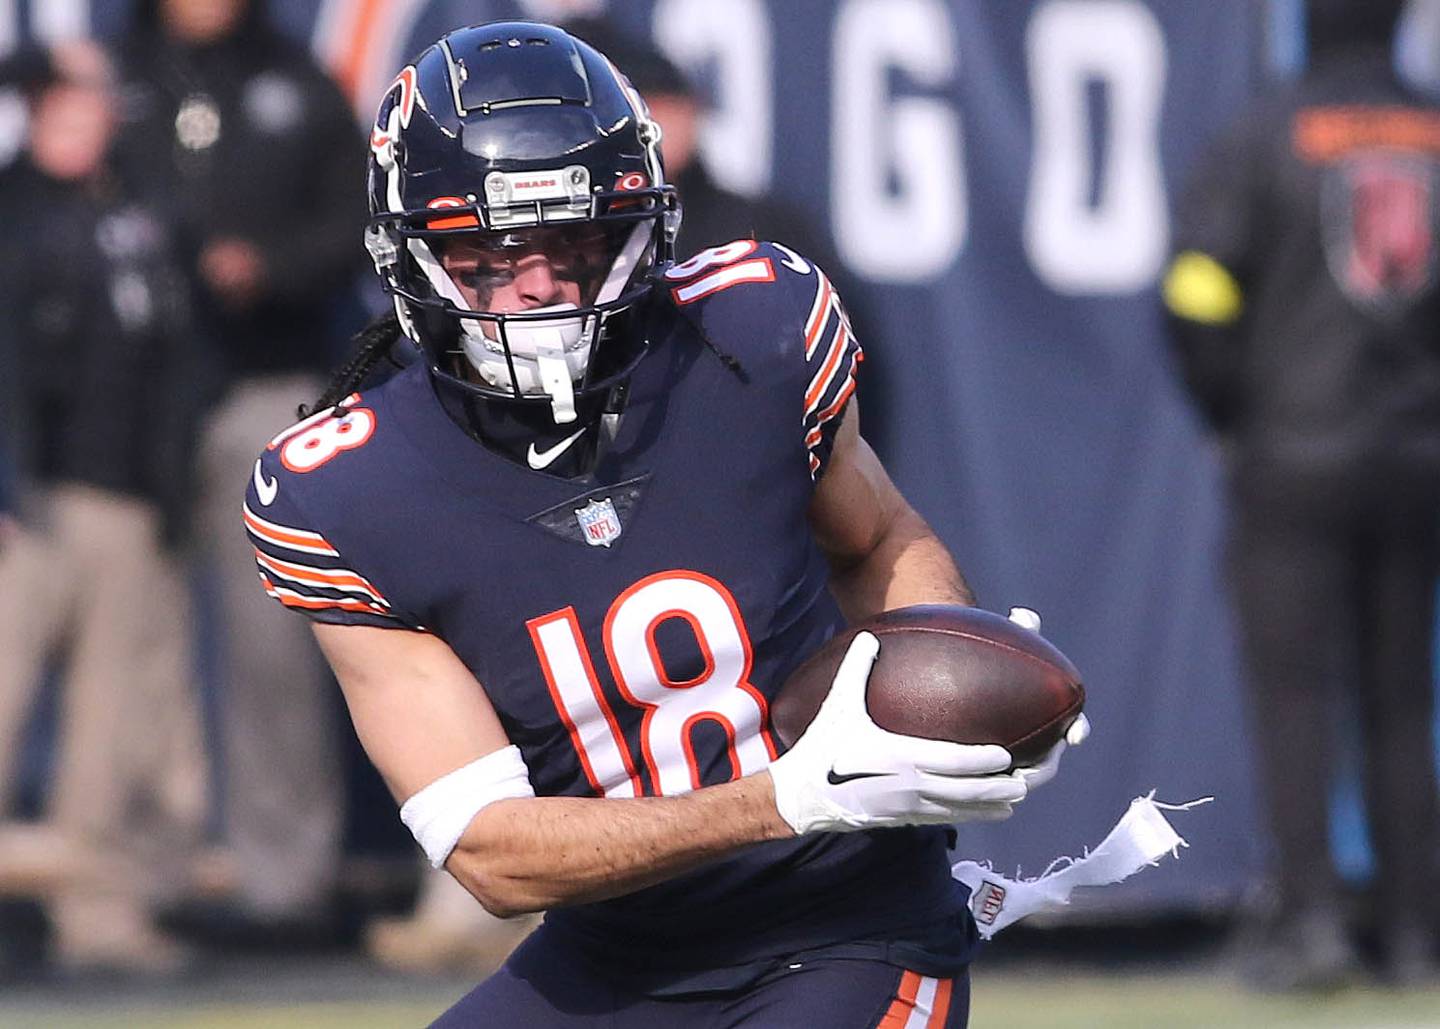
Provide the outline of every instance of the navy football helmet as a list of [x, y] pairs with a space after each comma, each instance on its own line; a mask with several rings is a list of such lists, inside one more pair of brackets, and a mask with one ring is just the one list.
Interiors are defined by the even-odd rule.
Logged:
[[[609, 60], [586, 43], [548, 24], [513, 22], [462, 28], [441, 38], [401, 72], [382, 100], [370, 140], [368, 249], [395, 307], [403, 332], [424, 351], [436, 379], [470, 399], [524, 405], [548, 404], [554, 424], [574, 422], [581, 402], [603, 396], [627, 377], [649, 345], [629, 315], [653, 289], [656, 270], [672, 259], [680, 203], [664, 177], [658, 146], [660, 133], [639, 95]], [[544, 254], [546, 273], [565, 279], [565, 290], [541, 306], [500, 303], [532, 254]]]

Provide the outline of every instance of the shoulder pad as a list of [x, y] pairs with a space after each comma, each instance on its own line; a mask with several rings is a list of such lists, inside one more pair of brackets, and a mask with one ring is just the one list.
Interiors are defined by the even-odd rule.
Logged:
[[738, 360], [747, 373], [793, 390], [798, 412], [803, 411], [804, 436], [812, 479], [819, 479], [828, 460], [843, 412], [855, 389], [856, 376], [863, 354], [837, 292], [820, 268], [783, 244], [743, 240], [710, 249], [665, 271], [671, 301], [715, 347]]
[[319, 621], [412, 628], [411, 620], [400, 616], [371, 581], [354, 568], [326, 536], [337, 510], [358, 509], [346, 500], [343, 480], [312, 478], [310, 473], [368, 442], [376, 430], [375, 413], [364, 406], [358, 393], [342, 403], [344, 411], [328, 410], [305, 419], [275, 437], [255, 462], [246, 492], [243, 514], [245, 528], [253, 545], [262, 586], [272, 598]]
[[821, 331], [824, 312], [839, 301], [821, 269], [783, 244], [753, 240], [739, 240], [702, 252], [665, 270], [664, 276], [670, 301], [680, 313], [698, 326], [704, 335], [749, 367], [775, 357], [788, 364]]

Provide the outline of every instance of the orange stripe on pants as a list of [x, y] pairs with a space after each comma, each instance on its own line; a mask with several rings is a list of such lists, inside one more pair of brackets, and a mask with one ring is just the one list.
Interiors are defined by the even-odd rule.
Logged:
[[933, 1004], [933, 1008], [931, 1016], [927, 1023], [926, 1029], [943, 1029], [947, 1018], [950, 1005], [953, 986], [953, 979], [943, 979], [938, 982]]
[[887, 1011], [875, 1029], [903, 1029], [913, 1011], [921, 977], [918, 973], [906, 970], [902, 975], [896, 997]]

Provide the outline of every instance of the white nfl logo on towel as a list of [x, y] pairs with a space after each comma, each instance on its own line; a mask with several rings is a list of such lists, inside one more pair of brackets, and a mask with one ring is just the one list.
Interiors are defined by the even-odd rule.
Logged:
[[585, 540], [589, 545], [609, 547], [621, 534], [622, 527], [612, 500], [608, 497], [602, 501], [590, 500], [584, 508], [574, 510]]

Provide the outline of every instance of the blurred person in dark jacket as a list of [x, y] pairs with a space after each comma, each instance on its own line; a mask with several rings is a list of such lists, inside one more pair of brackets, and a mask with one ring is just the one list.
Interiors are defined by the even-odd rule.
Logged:
[[1353, 976], [1357, 962], [1329, 844], [1328, 818], [1343, 721], [1353, 721], [1360, 737], [1366, 805], [1376, 862], [1373, 890], [1383, 972], [1392, 981], [1418, 981], [1434, 975], [1440, 826], [1433, 737], [1432, 637], [1440, 523], [1440, 110], [1401, 83], [1392, 69], [1391, 44], [1401, 0], [1309, 0], [1310, 66], [1298, 81], [1257, 103], [1213, 149], [1178, 216], [1176, 257], [1164, 283], [1184, 373], [1198, 406], [1229, 456], [1233, 509], [1232, 570], [1275, 855], [1275, 909], [1262, 945], [1249, 956], [1248, 973], [1257, 985], [1278, 989], [1334, 986]]
[[140, 4], [136, 29], [122, 44], [125, 110], [121, 149], [195, 242], [194, 274], [225, 363], [223, 393], [208, 414], [202, 435], [198, 521], [202, 557], [216, 573], [220, 637], [220, 714], [226, 838], [235, 859], [238, 891], [233, 903], [188, 905], [174, 912], [174, 926], [226, 942], [285, 943], [327, 931], [342, 833], [343, 779], [333, 695], [310, 635], [254, 591], [253, 552], [232, 530], [241, 497], [234, 484], [250, 477], [256, 450], [294, 419], [296, 408], [319, 388], [331, 356], [330, 327], [337, 304], [353, 277], [365, 212], [353, 171], [364, 158], [364, 142], [341, 92], [303, 49], [266, 25], [259, 4], [243, 0], [151, 0]]
[[144, 203], [108, 160], [115, 122], [113, 76], [106, 55], [92, 44], [70, 43], [51, 52], [24, 52], [7, 61], [0, 76], [22, 87], [30, 106], [27, 151], [0, 181], [0, 218], [12, 243], [0, 252], [0, 356], [6, 382], [4, 435], [15, 472], [13, 508], [0, 525], [0, 815], [13, 803], [21, 736], [51, 657], [64, 657], [54, 779], [45, 813], [59, 840], [52, 864], [65, 871], [47, 905], [59, 963], [70, 970], [169, 971], [184, 955], [155, 928], [151, 913], [200, 838], [205, 792], [198, 708], [191, 688], [187, 602], [176, 546], [183, 535], [195, 420], [203, 394], [204, 353], [193, 332], [186, 283], [173, 236], [163, 217]]

